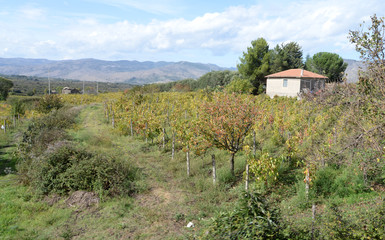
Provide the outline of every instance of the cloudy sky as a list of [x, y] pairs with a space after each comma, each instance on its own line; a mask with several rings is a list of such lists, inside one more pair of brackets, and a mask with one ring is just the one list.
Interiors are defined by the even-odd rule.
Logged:
[[227, 0], [66, 0], [0, 0], [0, 57], [44, 58], [57, 60], [66, 59], [96, 58], [106, 60], [171, 61], [184, 61], [212, 63], [225, 67], [235, 67], [243, 53], [253, 40], [263, 36], [272, 48], [279, 43], [294, 41], [299, 43], [305, 55], [312, 55], [320, 51], [335, 52], [345, 58], [360, 59], [347, 37], [349, 30], [358, 30], [361, 22], [370, 20], [370, 16], [375, 13], [379, 16], [385, 16], [385, 5], [382, 0], [281, 0], [277, 1]]

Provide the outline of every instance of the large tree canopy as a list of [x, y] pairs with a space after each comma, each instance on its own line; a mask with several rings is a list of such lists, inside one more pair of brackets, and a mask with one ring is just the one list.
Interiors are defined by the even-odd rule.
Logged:
[[290, 69], [297, 68], [302, 68], [303, 66], [303, 60], [302, 56], [303, 56], [302, 50], [298, 43], [294, 42], [290, 42], [286, 44], [277, 45], [271, 52], [271, 66], [270, 73], [274, 73]]
[[9, 80], [2, 77], [0, 77], [0, 100], [6, 100], [8, 96], [9, 91], [13, 86], [13, 82]]
[[320, 52], [315, 54], [312, 58], [307, 58], [305, 65], [305, 68], [310, 71], [318, 73], [324, 75], [328, 77], [330, 82], [340, 82], [343, 80], [343, 76], [344, 72], [346, 69], [347, 65], [344, 61], [338, 54], [326, 52]]
[[237, 65], [238, 70], [244, 79], [248, 79], [253, 85], [256, 89], [260, 89], [260, 86], [264, 85], [265, 80], [265, 76], [269, 73], [270, 65], [270, 57], [269, 46], [265, 39], [259, 38], [251, 42], [252, 46], [247, 48], [247, 52], [243, 52], [243, 57], [240, 57], [240, 64]]

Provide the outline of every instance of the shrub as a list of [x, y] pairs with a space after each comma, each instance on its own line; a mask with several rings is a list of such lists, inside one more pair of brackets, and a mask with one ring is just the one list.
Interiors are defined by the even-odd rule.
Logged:
[[325, 167], [319, 170], [318, 170], [314, 179], [312, 188], [317, 196], [328, 196], [332, 193], [333, 189], [334, 180], [335, 180], [337, 173], [337, 171], [332, 167]]
[[37, 105], [37, 111], [41, 112], [42, 113], [48, 113], [53, 110], [55, 109], [57, 110], [63, 107], [63, 105], [62, 101], [59, 96], [55, 95], [44, 95], [40, 100]]
[[66, 133], [64, 129], [68, 128], [75, 123], [75, 118], [79, 112], [79, 108], [75, 108], [65, 109], [64, 108], [59, 111], [52, 112], [49, 114], [38, 118], [32, 119], [26, 129], [22, 135], [21, 143], [19, 145], [19, 152], [23, 155], [38, 155], [47, 148], [47, 146], [51, 144], [56, 141], [61, 141], [67, 139]]
[[27, 172], [31, 184], [39, 193], [44, 194], [54, 193], [65, 194], [76, 190], [94, 191], [104, 195], [117, 195], [128, 194], [133, 191], [133, 181], [135, 174], [128, 165], [121, 162], [114, 158], [89, 152], [84, 149], [76, 147], [69, 143], [64, 142], [60, 142], [55, 145], [50, 147], [44, 154], [30, 162], [22, 162], [21, 165], [32, 163]]
[[222, 213], [215, 217], [206, 231], [206, 235], [202, 238], [211, 239], [284, 239], [281, 230], [279, 218], [279, 212], [275, 209], [270, 208], [267, 202], [260, 194], [253, 192], [244, 192], [243, 195], [239, 201], [237, 206], [234, 211]]

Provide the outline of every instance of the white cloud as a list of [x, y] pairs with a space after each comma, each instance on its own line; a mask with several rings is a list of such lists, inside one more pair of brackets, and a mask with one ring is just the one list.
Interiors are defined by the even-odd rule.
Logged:
[[44, 18], [44, 12], [46, 12], [42, 9], [33, 7], [24, 7], [20, 9], [20, 11], [21, 17], [32, 20], [37, 20], [42, 18], [43, 16]]
[[[220, 63], [229, 62], [225, 65], [233, 64], [237, 59], [247, 48], [252, 40], [263, 37], [270, 43], [271, 47], [283, 42], [296, 41], [302, 46], [305, 54], [313, 54], [320, 51], [330, 51], [342, 54], [354, 51], [347, 38], [349, 29], [357, 29], [362, 21], [372, 15], [372, 8], [380, 12], [385, 12], [385, 7], [380, 0], [368, 0], [364, 2], [358, 0], [342, 1], [327, 0], [321, 1], [302, 1], [288, 5], [278, 5], [272, 10], [270, 6], [261, 4], [249, 7], [236, 6], [227, 8], [224, 12], [207, 13], [190, 20], [179, 18], [161, 21], [157, 20], [142, 24], [126, 21], [121, 21], [107, 24], [92, 17], [79, 18], [75, 23], [72, 19], [59, 27], [51, 27], [48, 32], [40, 35], [26, 30], [20, 38], [16, 38], [18, 34], [7, 35], [9, 42], [3, 46], [9, 49], [8, 53], [17, 47], [8, 46], [10, 42], [19, 41], [18, 51], [34, 56], [52, 58], [75, 58], [92, 57], [106, 59], [113, 59], [117, 57], [128, 56], [139, 60], [148, 57], [159, 56], [157, 60], [165, 60], [161, 57], [189, 60], [194, 59], [214, 59]], [[44, 11], [36, 8], [24, 8], [25, 17], [33, 19], [40, 18], [44, 15]], [[133, 5], [134, 1], [115, 0], [111, 3]], [[156, 2], [151, 0], [144, 0], [141, 4], [150, 3]], [[226, 57], [231, 59], [223, 60], [220, 56]], [[50, 25], [47, 19], [46, 25]], [[0, 27], [6, 23], [0, 23]]]

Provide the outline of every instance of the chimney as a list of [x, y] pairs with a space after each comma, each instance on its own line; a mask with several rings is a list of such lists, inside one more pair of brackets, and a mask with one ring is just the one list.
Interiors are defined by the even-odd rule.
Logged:
[[300, 78], [301, 77], [302, 78], [303, 77], [304, 69], [302, 67], [301, 72]]

